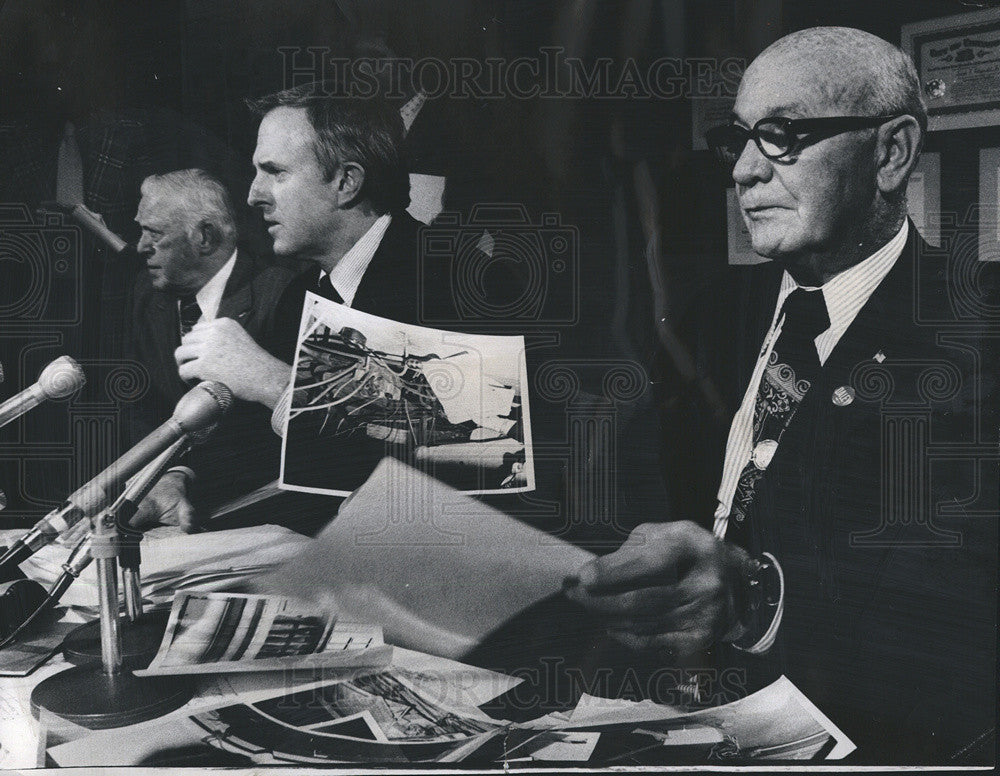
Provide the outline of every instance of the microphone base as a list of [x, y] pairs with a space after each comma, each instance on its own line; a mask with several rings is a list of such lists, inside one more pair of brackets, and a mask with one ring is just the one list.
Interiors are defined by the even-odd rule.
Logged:
[[137, 678], [127, 671], [108, 676], [100, 665], [74, 667], [45, 679], [34, 688], [31, 695], [31, 708], [33, 716], [41, 721], [43, 714], [49, 713], [80, 726], [95, 730], [119, 727], [152, 720], [179, 708], [193, 696], [194, 684], [183, 677], [175, 676]]
[[[123, 616], [119, 620], [122, 647], [121, 652], [123, 669], [130, 670], [146, 668], [155, 656], [163, 637], [169, 617], [170, 610], [166, 608], [144, 612], [140, 620], [133, 622]], [[102, 661], [100, 634], [100, 620], [94, 620], [71, 631], [64, 639], [62, 649], [64, 656], [69, 663], [78, 666], [100, 665]]]

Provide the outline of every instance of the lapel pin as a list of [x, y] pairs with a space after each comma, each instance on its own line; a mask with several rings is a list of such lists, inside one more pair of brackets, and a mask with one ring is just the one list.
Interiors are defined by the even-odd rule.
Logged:
[[885, 361], [886, 357], [882, 350], [879, 350], [874, 356], [873, 358], [876, 362], [881, 363]]
[[841, 407], [848, 406], [854, 401], [856, 393], [854, 389], [845, 385], [835, 388], [832, 394], [832, 401], [834, 405]]

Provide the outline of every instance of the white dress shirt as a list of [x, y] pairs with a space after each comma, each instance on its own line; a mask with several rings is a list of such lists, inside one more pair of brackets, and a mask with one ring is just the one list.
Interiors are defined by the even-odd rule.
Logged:
[[[823, 294], [831, 326], [816, 337], [815, 342], [820, 364], [825, 364], [838, 342], [902, 253], [908, 236], [908, 222], [904, 221], [900, 230], [889, 242], [863, 261], [834, 276], [818, 289]], [[719, 540], [725, 538], [732, 504], [742, 470], [751, 459], [753, 447], [752, 430], [754, 409], [760, 382], [784, 321], [781, 311], [785, 299], [799, 286], [786, 270], [782, 277], [771, 326], [765, 338], [751, 379], [740, 407], [734, 417], [726, 447], [723, 472], [717, 496], [718, 502], [715, 514], [714, 533]], [[783, 610], [783, 599], [778, 605], [775, 617], [765, 636], [747, 651], [765, 652], [774, 640]], [[781, 570], [776, 559], [769, 555], [781, 575]], [[801, 287], [807, 290], [818, 290], [814, 287]]]
[[386, 214], [379, 217], [370, 228], [341, 258], [330, 273], [321, 272], [320, 277], [328, 274], [332, 285], [343, 299], [343, 304], [350, 307], [362, 279], [380, 244], [392, 220], [391, 215]]
[[[202, 314], [196, 323], [213, 321], [216, 317], [223, 297], [226, 286], [234, 268], [237, 256], [235, 248], [229, 259], [203, 287], [196, 293], [195, 298]], [[178, 300], [178, 309], [181, 304]]]

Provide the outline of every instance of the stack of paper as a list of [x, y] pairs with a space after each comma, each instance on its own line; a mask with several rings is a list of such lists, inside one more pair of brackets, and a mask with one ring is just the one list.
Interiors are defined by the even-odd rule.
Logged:
[[[310, 542], [309, 538], [282, 527], [266, 525], [224, 531], [186, 534], [174, 527], [155, 529], [145, 534], [140, 547], [142, 560], [141, 571], [143, 597], [153, 604], [171, 601], [175, 590], [219, 590], [230, 589], [277, 565], [293, 555]], [[43, 548], [20, 566], [25, 574], [48, 588], [63, 572], [62, 564], [67, 560], [70, 549], [53, 544]], [[91, 564], [71, 586], [60, 602], [65, 605], [96, 610], [98, 600], [95, 564]]]

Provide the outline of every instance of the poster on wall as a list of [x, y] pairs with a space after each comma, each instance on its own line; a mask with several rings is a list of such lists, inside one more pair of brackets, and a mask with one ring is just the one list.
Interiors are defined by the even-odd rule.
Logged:
[[914, 60], [928, 110], [930, 131], [1000, 125], [1000, 9], [989, 10], [929, 20], [902, 26], [901, 46]]

